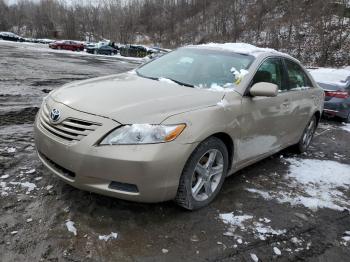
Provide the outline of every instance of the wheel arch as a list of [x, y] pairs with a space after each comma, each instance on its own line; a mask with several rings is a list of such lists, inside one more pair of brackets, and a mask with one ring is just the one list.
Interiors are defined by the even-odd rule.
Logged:
[[[215, 137], [221, 140], [225, 145], [227, 149], [228, 153], [228, 158], [229, 162], [228, 165], [228, 169], [229, 171], [231, 167], [233, 162], [234, 150], [234, 143], [232, 137], [226, 133], [222, 132], [218, 132], [210, 136], [211, 137]], [[208, 136], [207, 140], [209, 138]]]

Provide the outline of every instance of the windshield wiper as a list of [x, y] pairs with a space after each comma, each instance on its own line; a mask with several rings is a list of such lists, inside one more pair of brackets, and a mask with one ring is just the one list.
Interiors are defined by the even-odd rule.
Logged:
[[[190, 87], [194, 87], [194, 85], [186, 83], [176, 80], [169, 78], [164, 78], [170, 80], [180, 85]], [[161, 77], [157, 77], [147, 76], [140, 74], [136, 69], [136, 72], [138, 76], [150, 79], [159, 81]]]
[[155, 80], [159, 80], [159, 78], [155, 77], [146, 76], [139, 73], [138, 70], [136, 70], [136, 74], [141, 77], [150, 79]]
[[176, 80], [169, 78], [165, 78], [168, 79], [180, 85], [190, 87], [194, 87], [194, 85], [186, 83]]

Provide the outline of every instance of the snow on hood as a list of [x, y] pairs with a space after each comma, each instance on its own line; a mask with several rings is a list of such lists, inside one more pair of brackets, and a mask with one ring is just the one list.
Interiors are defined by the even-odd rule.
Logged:
[[166, 80], [158, 81], [140, 77], [134, 74], [126, 73], [76, 82], [63, 86], [52, 93], [50, 97], [54, 100], [72, 108], [80, 111], [110, 118], [115, 120], [123, 124], [143, 123], [158, 124], [168, 117], [177, 114], [216, 105], [223, 97], [226, 92], [211, 92], [207, 90], [181, 86], [172, 82]]
[[288, 55], [280, 52], [274, 49], [268, 48], [263, 48], [257, 47], [253, 45], [245, 43], [207, 43], [209, 44], [196, 45], [190, 46], [193, 47], [205, 47], [219, 49], [230, 51], [243, 54], [252, 55], [256, 57], [260, 55], [262, 53], [270, 53], [281, 54], [285, 56], [290, 56]]

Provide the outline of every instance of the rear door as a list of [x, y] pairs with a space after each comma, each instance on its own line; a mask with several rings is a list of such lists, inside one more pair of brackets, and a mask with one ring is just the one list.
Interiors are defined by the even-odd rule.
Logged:
[[238, 160], [242, 165], [272, 152], [277, 151], [283, 146], [283, 139], [288, 129], [289, 122], [294, 121], [288, 117], [290, 116], [289, 97], [283, 91], [287, 89], [285, 68], [282, 59], [278, 57], [270, 57], [263, 61], [252, 80], [251, 86], [259, 82], [267, 82], [277, 84], [279, 88], [279, 94], [275, 97], [253, 97], [249, 95], [243, 96], [242, 103], [243, 114], [241, 126], [242, 128], [241, 137], [238, 148]]
[[284, 143], [291, 143], [299, 141], [300, 138], [305, 128], [313, 113], [315, 105], [319, 101], [316, 101], [319, 96], [317, 90], [313, 86], [311, 81], [307, 75], [302, 67], [297, 63], [289, 59], [283, 59], [286, 67], [287, 74], [288, 90], [285, 91], [288, 97], [289, 101], [289, 105], [291, 113], [290, 118], [290, 123], [288, 126], [289, 130], [284, 139]]

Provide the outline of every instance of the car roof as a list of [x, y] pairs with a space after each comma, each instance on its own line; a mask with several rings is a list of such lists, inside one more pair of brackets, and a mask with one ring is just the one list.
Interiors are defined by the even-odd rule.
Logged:
[[263, 48], [255, 46], [250, 44], [244, 43], [207, 43], [209, 44], [194, 45], [190, 45], [185, 47], [191, 48], [195, 48], [213, 50], [224, 51], [242, 54], [249, 55], [256, 57], [280, 56], [292, 59], [299, 62], [298, 60], [285, 53], [277, 51], [277, 50], [269, 48]]

